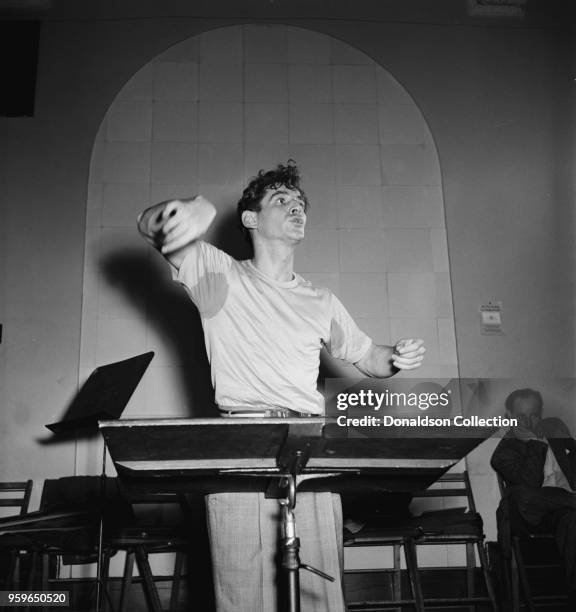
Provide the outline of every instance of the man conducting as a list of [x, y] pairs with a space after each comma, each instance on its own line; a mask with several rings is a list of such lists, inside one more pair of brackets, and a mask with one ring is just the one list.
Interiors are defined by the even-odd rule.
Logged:
[[[214, 206], [200, 195], [192, 199], [163, 202], [144, 211], [138, 219], [139, 231], [170, 263], [201, 315], [216, 401], [223, 417], [271, 417], [323, 415], [323, 395], [316, 389], [321, 350], [324, 346], [332, 356], [354, 364], [365, 376], [388, 377], [403, 369], [419, 368], [425, 351], [422, 340], [404, 338], [393, 347], [376, 345], [357, 326], [337, 298], [327, 289], [315, 287], [293, 271], [295, 247], [304, 239], [308, 201], [300, 186], [298, 167], [291, 161], [267, 172], [261, 171], [247, 186], [238, 205], [239, 222], [251, 237], [254, 254], [251, 260], [239, 261], [200, 239], [217, 215]], [[218, 612], [272, 612], [277, 609], [276, 564], [279, 507], [276, 500], [265, 499], [261, 493], [223, 493], [207, 496], [208, 523]], [[301, 543], [301, 559], [338, 579], [333, 584], [307, 572], [301, 572], [302, 611], [311, 612], [345, 612], [341, 581], [342, 555], [342, 516], [339, 496], [328, 493], [308, 493], [297, 496], [296, 523]]]

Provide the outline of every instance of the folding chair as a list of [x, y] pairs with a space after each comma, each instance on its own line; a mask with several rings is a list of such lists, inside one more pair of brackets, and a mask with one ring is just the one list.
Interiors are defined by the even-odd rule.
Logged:
[[168, 578], [172, 583], [169, 606], [169, 612], [176, 612], [185, 556], [188, 546], [188, 542], [178, 534], [176, 529], [155, 527], [149, 528], [133, 527], [120, 530], [106, 537], [103, 574], [107, 579], [110, 557], [118, 551], [124, 551], [126, 555], [118, 612], [125, 612], [130, 598], [129, 594], [134, 581], [133, 570], [136, 562], [149, 609], [155, 612], [162, 612], [162, 606], [156, 584], [157, 578], [153, 575], [148, 558], [150, 554], [167, 553], [175, 553], [175, 561], [173, 574]]
[[[49, 579], [55, 579], [57, 572], [57, 563], [72, 565], [93, 563], [97, 560], [98, 518], [102, 513], [104, 529], [102, 556], [101, 587], [104, 595], [102, 610], [115, 610], [109, 588], [109, 571], [110, 559], [119, 551], [127, 553], [118, 612], [123, 612], [129, 604], [129, 590], [133, 581], [133, 566], [136, 561], [149, 609], [155, 612], [162, 612], [160, 599], [148, 559], [149, 554], [173, 552], [177, 554], [174, 574], [170, 578], [173, 584], [169, 611], [176, 610], [183, 563], [188, 542], [179, 536], [178, 529], [139, 525], [136, 520], [131, 503], [123, 496], [117, 478], [107, 477], [102, 487], [101, 477], [81, 476], [45, 481], [41, 504], [44, 510], [53, 512], [64, 508], [82, 510], [90, 507], [94, 512], [94, 520], [87, 522], [85, 528], [58, 540], [52, 545], [45, 545], [40, 552], [42, 559], [40, 574], [42, 588], [47, 588]], [[157, 495], [154, 501], [162, 501]]]
[[[430, 606], [450, 606], [468, 604], [472, 610], [479, 604], [489, 602], [494, 612], [499, 609], [488, 565], [488, 560], [485, 548], [482, 520], [476, 509], [469, 478], [467, 472], [446, 474], [429, 488], [413, 495], [414, 499], [431, 498], [445, 499], [452, 498], [463, 498], [466, 504], [466, 508], [450, 509], [425, 512], [418, 516], [410, 516], [395, 523], [388, 521], [385, 527], [369, 526], [352, 537], [348, 536], [345, 541], [345, 545], [394, 546], [394, 562], [395, 583], [398, 588], [400, 575], [399, 548], [404, 547], [407, 568], [411, 586], [413, 599], [408, 601], [394, 599], [391, 603], [402, 605], [412, 602], [418, 612]], [[423, 545], [464, 545], [466, 549], [466, 592], [456, 596], [424, 597], [417, 560], [417, 548]], [[475, 582], [475, 549], [477, 549], [487, 594], [476, 593]], [[374, 609], [375, 602], [364, 602], [360, 605], [350, 604], [349, 611], [360, 612]], [[399, 592], [396, 587], [395, 595]]]
[[[513, 524], [525, 524], [521, 517], [513, 517], [515, 512], [508, 502], [500, 505], [506, 525], [499, 525], [498, 537], [500, 545], [500, 553], [503, 561], [505, 590], [513, 612], [519, 612], [523, 603], [528, 612], [535, 612], [536, 607], [548, 606], [545, 609], [564, 609], [567, 598], [565, 592], [534, 593], [535, 577], [546, 574], [554, 577], [563, 576], [563, 570], [553, 532], [530, 533], [527, 529], [518, 529]], [[497, 476], [501, 497], [505, 500], [506, 483], [498, 473]], [[559, 580], [553, 580], [553, 586], [560, 591], [566, 590], [558, 585]]]
[[[28, 512], [33, 483], [31, 480], [16, 482], [0, 482], [0, 508], [7, 510], [2, 510], [2, 517], [9, 516], [21, 516]], [[5, 587], [15, 587], [19, 579], [20, 569], [20, 559], [22, 551], [17, 547], [13, 547], [12, 542], [8, 542], [5, 538], [5, 544], [8, 554], [5, 572], [4, 583]], [[3, 547], [2, 537], [0, 537], [0, 547]]]

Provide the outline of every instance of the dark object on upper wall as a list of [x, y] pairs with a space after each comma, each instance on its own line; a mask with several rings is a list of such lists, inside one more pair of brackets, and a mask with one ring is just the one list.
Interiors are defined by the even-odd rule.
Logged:
[[471, 16], [506, 17], [525, 17], [527, 0], [468, 0], [468, 11]]
[[41, 22], [37, 20], [2, 20], [0, 24], [0, 116], [11, 117], [34, 116], [34, 111], [39, 40]]

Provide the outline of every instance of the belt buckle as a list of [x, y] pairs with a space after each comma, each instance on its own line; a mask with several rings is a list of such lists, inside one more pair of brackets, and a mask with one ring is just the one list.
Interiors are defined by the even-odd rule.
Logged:
[[283, 409], [279, 408], [277, 409], [268, 409], [267, 412], [267, 416], [274, 418], [287, 418], [288, 416], [288, 412]]

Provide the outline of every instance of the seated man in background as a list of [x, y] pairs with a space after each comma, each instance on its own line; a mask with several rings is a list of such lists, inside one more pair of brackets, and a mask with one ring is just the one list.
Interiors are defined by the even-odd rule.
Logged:
[[511, 428], [498, 445], [492, 456], [491, 465], [506, 483], [506, 489], [497, 512], [498, 532], [503, 542], [509, 541], [506, 532], [519, 535], [528, 533], [549, 532], [553, 533], [563, 560], [569, 587], [573, 594], [576, 590], [576, 444], [565, 424], [558, 418], [542, 418], [543, 402], [541, 394], [533, 389], [518, 389], [507, 397], [505, 404], [508, 416], [517, 419], [518, 425]]

